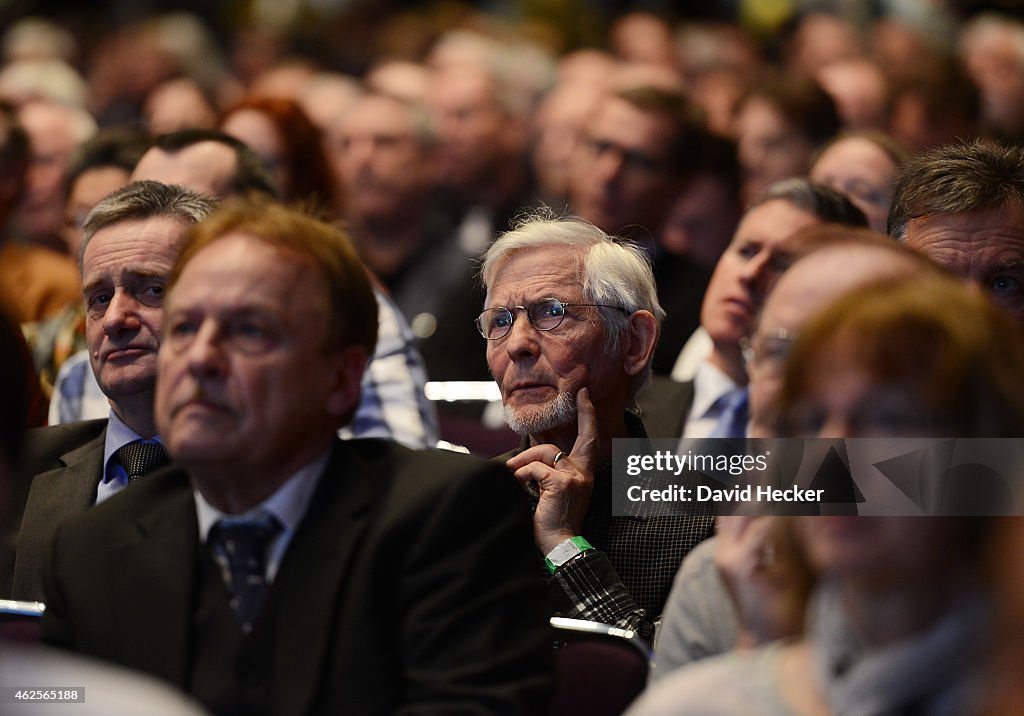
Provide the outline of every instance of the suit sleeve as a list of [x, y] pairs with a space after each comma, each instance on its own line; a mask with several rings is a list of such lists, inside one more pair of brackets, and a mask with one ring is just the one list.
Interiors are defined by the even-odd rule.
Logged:
[[74, 640], [71, 625], [69, 620], [65, 594], [60, 582], [58, 566], [64, 530], [58, 527], [49, 559], [45, 563], [43, 571], [43, 584], [46, 606], [42, 621], [42, 642], [73, 650]]
[[502, 466], [484, 463], [472, 474], [453, 477], [428, 517], [414, 545], [410, 543], [403, 569], [399, 607], [402, 613], [400, 640], [407, 693], [400, 714], [544, 714], [552, 677], [551, 642], [543, 585], [531, 532], [528, 503]]

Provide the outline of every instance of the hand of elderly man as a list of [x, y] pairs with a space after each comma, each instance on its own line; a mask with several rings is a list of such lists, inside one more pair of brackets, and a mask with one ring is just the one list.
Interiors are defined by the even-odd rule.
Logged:
[[582, 388], [576, 396], [577, 418], [577, 437], [570, 453], [566, 454], [551, 443], [533, 446], [508, 460], [505, 464], [522, 484], [535, 482], [539, 491], [539, 498], [534, 517], [535, 540], [542, 553], [546, 554], [562, 541], [580, 534], [583, 522], [589, 508], [599, 447], [596, 413], [587, 388]]

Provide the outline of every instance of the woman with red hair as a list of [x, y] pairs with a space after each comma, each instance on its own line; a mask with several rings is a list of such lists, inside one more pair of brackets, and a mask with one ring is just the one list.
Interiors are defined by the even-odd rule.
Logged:
[[327, 219], [338, 218], [340, 201], [337, 183], [323, 148], [321, 133], [296, 102], [281, 98], [251, 96], [230, 107], [224, 114], [219, 128], [246, 143], [260, 156], [278, 183], [284, 200], [289, 203], [299, 203]]

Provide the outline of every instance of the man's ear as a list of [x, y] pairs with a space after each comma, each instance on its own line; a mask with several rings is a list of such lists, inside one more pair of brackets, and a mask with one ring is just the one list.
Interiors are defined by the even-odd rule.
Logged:
[[630, 327], [626, 334], [623, 355], [623, 365], [625, 372], [629, 375], [636, 375], [643, 371], [650, 363], [660, 334], [660, 326], [655, 316], [647, 310], [637, 310], [629, 318]]
[[329, 414], [338, 417], [349, 416], [356, 410], [361, 394], [361, 384], [362, 376], [369, 359], [367, 352], [362, 346], [349, 346], [331, 353], [328, 359], [332, 367], [332, 379], [327, 398], [326, 407]]

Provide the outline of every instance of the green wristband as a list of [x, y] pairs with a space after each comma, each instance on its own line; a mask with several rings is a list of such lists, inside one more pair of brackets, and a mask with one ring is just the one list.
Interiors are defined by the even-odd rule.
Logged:
[[545, 563], [550, 573], [554, 574], [557, 568], [561, 566], [570, 560], [588, 550], [594, 549], [592, 545], [582, 536], [575, 536], [561, 542], [552, 549], [545, 558]]

